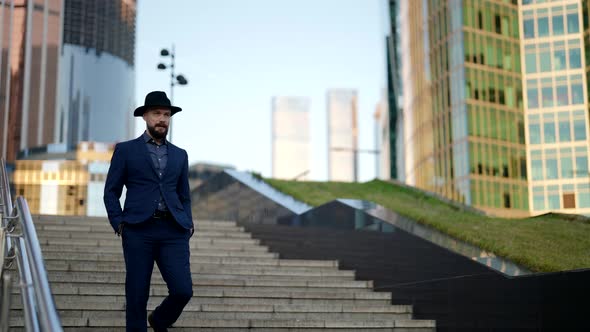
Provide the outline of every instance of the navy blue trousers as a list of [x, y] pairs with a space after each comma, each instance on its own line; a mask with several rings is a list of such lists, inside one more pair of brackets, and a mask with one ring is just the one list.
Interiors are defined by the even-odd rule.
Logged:
[[192, 281], [190, 269], [190, 251], [189, 247], [190, 231], [183, 228], [173, 220], [152, 218], [147, 221], [139, 224], [133, 225], [126, 224], [123, 229], [122, 240], [126, 270], [125, 292], [126, 296], [126, 331], [141, 332], [147, 331], [147, 305], [154, 262], [156, 262], [168, 289], [168, 295], [154, 311], [153, 319], [157, 328], [166, 328], [170, 326], [178, 319], [183, 309], [192, 297]]

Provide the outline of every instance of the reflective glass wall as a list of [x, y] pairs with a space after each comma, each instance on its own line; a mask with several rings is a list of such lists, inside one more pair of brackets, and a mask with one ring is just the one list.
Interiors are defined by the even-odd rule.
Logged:
[[134, 60], [136, 0], [8, 0], [0, 2], [0, 155], [13, 163], [20, 151], [53, 143], [65, 143], [74, 145], [83, 140], [117, 141], [129, 138], [133, 132], [133, 119], [130, 113], [134, 106]]
[[57, 83], [61, 34], [61, 24], [63, 17], [62, 0], [47, 1], [43, 0], [13, 0], [0, 2], [0, 44], [2, 48], [0, 55], [0, 156], [5, 158], [10, 162], [14, 161], [20, 150], [53, 142]]
[[404, 155], [400, 156], [402, 160], [404, 175], [400, 177], [408, 184], [434, 192], [435, 181], [434, 174], [433, 143], [433, 120], [431, 108], [432, 98], [430, 64], [428, 57], [429, 51], [427, 0], [412, 1], [408, 0], [402, 0], [399, 5], [400, 11], [400, 35], [402, 47], [401, 52], [401, 71], [403, 94], [402, 116], [398, 118], [402, 123]]
[[463, 12], [463, 20], [465, 75], [464, 86], [467, 116], [468, 140], [468, 149], [465, 154], [468, 158], [470, 199], [466, 203], [497, 215], [514, 216], [528, 216], [528, 199], [524, 128], [520, 47], [518, 23], [518, 7], [516, 1], [509, 2], [464, 0], [462, 4]]

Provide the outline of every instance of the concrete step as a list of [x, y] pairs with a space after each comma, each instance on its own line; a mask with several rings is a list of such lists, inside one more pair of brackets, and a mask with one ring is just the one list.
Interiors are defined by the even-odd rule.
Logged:
[[[231, 257], [191, 256], [191, 263], [196, 264], [211, 264], [261, 266], [296, 266], [319, 267], [329, 267], [338, 268], [338, 261], [304, 260], [281, 260], [274, 257], [265, 258], [251, 257]], [[50, 252], [43, 253], [45, 261], [52, 260], [78, 260], [93, 261], [116, 262], [123, 262], [124, 258], [122, 253], [107, 253], [73, 252]]]
[[[369, 289], [326, 288], [294, 287], [248, 286], [244, 287], [234, 286], [194, 286], [193, 290], [196, 296], [207, 297], [238, 297], [251, 298], [255, 297], [274, 298], [313, 298], [336, 299], [391, 299], [391, 294], [382, 292], [373, 292]], [[70, 283], [52, 283], [51, 288], [53, 294], [58, 295], [89, 295], [100, 294], [101, 296], [114, 295], [124, 296], [124, 289], [123, 285], [72, 284]], [[150, 295], [161, 296], [165, 296], [169, 293], [165, 285], [153, 285], [150, 290]], [[19, 294], [19, 289], [14, 287], [13, 294]]]
[[[212, 247], [232, 249], [239, 248], [254, 248], [254, 251], [260, 251], [267, 248], [259, 245], [259, 240], [253, 239], [227, 239], [221, 238], [217, 239], [197, 238], [199, 237], [190, 240], [191, 247], [204, 247], [202, 248]], [[113, 236], [109, 239], [81, 238], [48, 237], [41, 234], [39, 236], [39, 241], [41, 245], [64, 245], [95, 246], [114, 246], [121, 247], [121, 240], [119, 237]]]
[[[247, 257], [270, 258], [277, 258], [279, 254], [266, 251], [262, 251], [258, 250], [254, 251], [243, 249], [245, 250], [219, 250], [219, 248], [213, 248], [209, 247], [207, 248], [191, 248], [191, 256], [235, 257]], [[76, 252], [85, 253], [96, 253], [98, 250], [100, 253], [117, 254], [122, 254], [122, 247], [120, 246], [102, 247], [78, 245], [52, 245], [42, 244], [41, 249], [44, 254], [48, 252], [57, 252], [72, 253]]]
[[[324, 284], [335, 283], [343, 281], [355, 281], [351, 276], [306, 276], [306, 278], [298, 280], [289, 275], [240, 275], [222, 274], [200, 273], [192, 273], [193, 285], [200, 280], [216, 280], [220, 283], [224, 283], [233, 282], [237, 285], [254, 285], [258, 282], [267, 284], [272, 281], [281, 284], [288, 282], [291, 284], [300, 284], [304, 283], [311, 284]], [[119, 283], [124, 283], [125, 277], [125, 272], [119, 272], [58, 271], [48, 271], [48, 277], [51, 282], [55, 281], [74, 282], [110, 283], [114, 282]], [[152, 279], [152, 283], [164, 283], [159, 273], [155, 269]]]
[[[65, 224], [65, 225], [54, 223], [36, 223], [35, 225], [37, 232], [47, 231], [78, 232], [94, 232], [114, 235], [114, 232], [109, 223], [103, 224], [90, 225], [88, 224]], [[220, 227], [214, 226], [202, 226], [197, 224], [195, 229], [197, 233], [203, 232], [206, 233], [221, 233], [233, 235], [238, 234], [249, 234], [247, 233], [242, 233], [245, 231], [243, 227], [234, 227], [224, 226]]]
[[[227, 292], [250, 292], [262, 294], [281, 292], [281, 293], [306, 292], [347, 293], [346, 294], [373, 292], [369, 287], [345, 287], [349, 285], [343, 284], [339, 287], [326, 287], [310, 285], [288, 285], [283, 284], [279, 285], [265, 285], [255, 286], [251, 285], [243, 286], [230, 284], [226, 285], [200, 283], [193, 286], [193, 291], [196, 293], [212, 296], [216, 294], [223, 294]], [[51, 282], [52, 293], [66, 295], [98, 294], [107, 295], [124, 295], [124, 284], [105, 284], [89, 283]], [[156, 284], [151, 286], [150, 294], [159, 295], [166, 295], [168, 291], [164, 284]], [[16, 284], [13, 289], [13, 293], [18, 293], [19, 288]]]
[[[366, 319], [361, 321], [357, 320], [321, 319], [316, 320], [300, 319], [258, 319], [249, 317], [232, 319], [199, 319], [199, 317], [185, 317], [181, 316], [174, 326], [188, 329], [193, 328], [231, 328], [244, 329], [248, 331], [252, 331], [252, 329], [262, 328], [266, 329], [271, 328], [275, 331], [286, 331], [286, 329], [304, 329], [309, 332], [309, 328], [317, 329], [322, 332], [326, 328], [338, 329], [339, 332], [342, 329], [371, 329], [383, 329], [388, 328], [392, 331], [435, 331], [435, 326], [434, 322], [425, 320], [411, 320], [407, 319], [391, 320], [372, 320]], [[92, 327], [101, 328], [124, 327], [125, 323], [124, 319], [86, 318], [81, 318], [65, 317], [61, 323], [66, 327]], [[10, 322], [17, 326], [22, 326], [22, 320], [16, 319]], [[173, 331], [177, 331], [176, 327]]]
[[[38, 226], [36, 230], [41, 236], [49, 238], [80, 238], [103, 239], [111, 239], [116, 238], [116, 234], [109, 228], [104, 231], [92, 230], [69, 230], [67, 231], [62, 229], [63, 226], [55, 226], [55, 229], [44, 229]], [[197, 230], [192, 238], [222, 239], [252, 239], [251, 234], [238, 231], [233, 232], [221, 231]]]
[[[200, 296], [195, 293], [185, 310], [192, 311], [198, 311], [199, 306], [206, 304], [213, 305], [287, 305], [314, 306], [340, 305], [357, 306], [385, 306], [390, 304], [390, 300], [377, 298], [373, 299], [361, 299], [321, 298], [289, 297], [243, 297], [238, 294], [235, 296]], [[123, 310], [125, 306], [125, 297], [121, 295], [66, 295], [55, 294], [54, 298], [57, 309], [64, 310]], [[148, 308], [152, 310], [161, 303], [165, 296], [152, 295], [148, 302]], [[13, 294], [11, 300], [13, 309], [22, 309], [21, 294]], [[292, 296], [299, 296], [297, 293]]]
[[[110, 224], [106, 218], [93, 218], [89, 219], [57, 216], [41, 216], [43, 217], [32, 218], [35, 225], [53, 225], [72, 226], [95, 227], [105, 227], [112, 230]], [[228, 221], [209, 221], [197, 220], [193, 223], [196, 225], [196, 229], [212, 229], [227, 230], [238, 229], [243, 230], [243, 227], [239, 226], [234, 222]]]
[[[370, 320], [405, 320], [410, 319], [411, 311], [406, 310], [402, 310], [387, 312], [363, 312], [347, 311], [343, 312], [325, 311], [313, 311], [315, 307], [303, 306], [299, 311], [291, 311], [289, 307], [282, 306], [288, 310], [282, 311], [268, 311], [275, 308], [266, 306], [245, 306], [251, 310], [242, 310], [243, 306], [238, 306], [202, 305], [202, 311], [184, 311], [182, 318], [191, 320], [198, 319], [202, 320], [221, 319], [233, 319], [296, 320], [306, 320], [310, 321], [327, 320], [351, 320], [355, 319]], [[116, 320], [125, 320], [125, 313], [121, 311], [103, 311], [81, 310], [60, 310], [59, 313], [62, 320], [91, 320], [95, 319]], [[11, 311], [12, 315], [18, 317], [23, 314], [18, 310]], [[363, 307], [367, 310], [373, 310], [378, 309], [378, 307]], [[187, 325], [181, 320], [174, 325]], [[12, 326], [20, 326], [15, 321]], [[279, 310], [281, 306], [274, 306]]]
[[[229, 264], [191, 263], [191, 271], [194, 273], [216, 273], [241, 274], [278, 275], [284, 275], [289, 274], [295, 276], [315, 275], [332, 276], [340, 276], [345, 275], [350, 276], [354, 276], [354, 271], [338, 270], [333, 267], [317, 266], [276, 266], [245, 264]], [[103, 272], [116, 271], [125, 271], [125, 267], [123, 262], [72, 260], [50, 260], [45, 260], [46, 269], [49, 271], [99, 271]]]
[[[99, 241], [112, 240], [120, 243], [120, 238], [114, 234], [102, 233], [98, 233], [80, 232], [76, 234], [66, 233], [59, 234], [59, 232], [53, 231], [53, 233], [49, 234], [45, 232], [39, 234], [38, 237], [40, 242], [50, 242], [53, 240], [65, 240], [76, 243], [78, 241]], [[257, 245], [261, 242], [256, 239], [241, 237], [234, 238], [230, 237], [205, 237], [198, 234], [190, 240], [191, 243], [204, 244], [218, 244], [222, 245], [227, 244], [242, 244]]]

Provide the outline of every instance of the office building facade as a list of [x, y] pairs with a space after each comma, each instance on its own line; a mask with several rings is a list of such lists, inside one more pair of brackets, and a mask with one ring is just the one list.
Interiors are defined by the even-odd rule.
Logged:
[[0, 156], [13, 163], [20, 151], [49, 144], [63, 143], [75, 146], [78, 142], [92, 140], [113, 142], [130, 138], [133, 132], [133, 119], [130, 111], [134, 105], [134, 59], [136, 2], [132, 0], [14, 0], [2, 2], [0, 6], [0, 87]]
[[[15, 162], [16, 166], [13, 176], [13, 181], [17, 195], [26, 197], [32, 214], [60, 215], [95, 216], [107, 216], [103, 201], [104, 187], [114, 147], [113, 144], [90, 142], [80, 142], [74, 151], [70, 149], [64, 144], [51, 144], [31, 155]], [[122, 201], [126, 195], [122, 194]]]
[[406, 182], [496, 215], [517, 217], [542, 214], [550, 211], [590, 214], [588, 163], [588, 127], [587, 70], [584, 54], [588, 38], [588, 1], [571, 0], [555, 1], [522, 0], [502, 1], [491, 0], [415, 1], [403, 0], [401, 4], [403, 22], [402, 44], [407, 46], [402, 57], [404, 96], [404, 145], [409, 148], [404, 153]]
[[309, 178], [309, 174], [311, 170], [311, 158], [310, 125], [309, 118], [310, 102], [309, 98], [304, 97], [277, 96], [272, 99], [272, 121], [271, 125], [272, 137], [271, 136], [272, 148], [271, 156], [272, 162], [272, 178], [292, 180], [305, 180]]
[[358, 99], [356, 90], [348, 89], [329, 89], [326, 96], [327, 100], [328, 150], [328, 179], [331, 181], [337, 181], [350, 182], [358, 180], [357, 149], [358, 151], [358, 128], [357, 119]]

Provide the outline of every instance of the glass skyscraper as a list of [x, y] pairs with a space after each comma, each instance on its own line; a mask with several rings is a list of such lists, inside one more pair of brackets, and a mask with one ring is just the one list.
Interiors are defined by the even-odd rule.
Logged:
[[292, 180], [296, 179], [300, 180], [304, 180], [308, 179], [311, 168], [310, 160], [311, 154], [309, 112], [310, 108], [310, 100], [306, 97], [296, 97], [281, 96], [272, 98], [272, 177], [282, 179]]
[[328, 179], [331, 181], [344, 181], [346, 182], [357, 181], [358, 171], [357, 159], [358, 137], [357, 113], [358, 103], [356, 90], [348, 89], [330, 89], [327, 93], [327, 114], [328, 136]]
[[400, 3], [402, 37], [402, 45], [406, 45], [402, 58], [404, 140], [407, 147], [403, 157], [406, 182], [497, 215], [510, 216], [527, 216], [553, 211], [584, 214], [590, 214], [590, 179], [588, 173], [588, 129], [587, 66], [589, 29], [588, 24], [588, 1], [572, 0], [549, 1], [545, 0], [454, 0], [448, 1], [426, 0], [417, 1], [405, 0]]
[[73, 148], [81, 141], [105, 141], [112, 142], [128, 139], [133, 133], [134, 122], [131, 112], [135, 104], [134, 77], [135, 27], [136, 0], [7, 0], [0, 3], [0, 156], [12, 163], [21, 151], [50, 144], [67, 144]]

